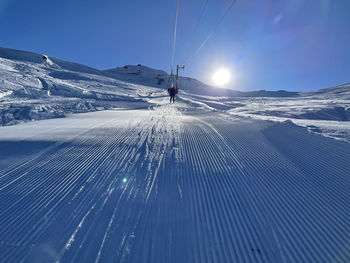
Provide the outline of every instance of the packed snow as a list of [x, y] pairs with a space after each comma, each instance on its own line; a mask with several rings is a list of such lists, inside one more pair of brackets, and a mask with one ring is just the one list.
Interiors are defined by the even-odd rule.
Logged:
[[350, 84], [308, 93], [277, 91], [239, 92], [211, 87], [191, 78], [180, 78], [180, 91], [174, 104], [170, 104], [166, 90], [169, 85], [169, 77], [166, 72], [151, 69], [142, 65], [131, 65], [103, 71], [39, 54], [0, 48], [0, 198], [0, 262], [292, 262], [349, 262], [350, 226], [350, 176], [350, 111]]

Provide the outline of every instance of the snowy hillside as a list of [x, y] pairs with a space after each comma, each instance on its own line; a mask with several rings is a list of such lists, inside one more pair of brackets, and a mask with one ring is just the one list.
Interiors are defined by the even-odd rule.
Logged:
[[[168, 96], [166, 92], [170, 82], [169, 75], [164, 71], [152, 69], [142, 65], [129, 65], [108, 70], [100, 70], [74, 63], [64, 61], [44, 55], [10, 49], [0, 48], [0, 126], [9, 125], [20, 123], [24, 121], [63, 117], [70, 113], [77, 113], [115, 108], [131, 108], [146, 107], [157, 104], [156, 98]], [[229, 90], [212, 87], [192, 78], [180, 77], [180, 92], [178, 98], [189, 105], [206, 109], [224, 111], [231, 115], [277, 121], [284, 121], [289, 120], [312, 131], [336, 138], [350, 141], [350, 128], [347, 120], [350, 120], [350, 84], [313, 92], [303, 93], [281, 91], [267, 91], [263, 90], [248, 92]]]
[[[93, 111], [118, 107], [125, 107], [125, 103], [142, 106], [152, 105], [149, 99], [155, 91], [166, 97], [165, 91], [169, 86], [169, 76], [166, 72], [149, 68], [141, 65], [129, 66], [102, 71], [78, 64], [64, 61], [46, 55], [4, 48], [0, 48], [0, 126], [17, 124], [25, 121], [59, 117], [63, 117], [68, 113], [75, 113]], [[244, 94], [236, 91], [220, 90], [204, 84], [194, 79], [186, 78], [180, 78], [181, 92], [192, 94], [223, 96], [224, 95], [231, 97]]]
[[230, 109], [229, 113], [237, 116], [250, 117], [258, 119], [282, 122], [288, 120], [296, 124], [306, 128], [311, 132], [319, 133], [330, 137], [344, 140], [350, 142], [350, 85], [347, 84], [336, 87], [318, 91], [305, 93], [300, 93], [300, 97], [290, 98], [264, 98], [238, 99], [242, 105], [238, 107]]
[[62, 117], [69, 113], [74, 113], [92, 111], [117, 107], [125, 107], [125, 103], [136, 105], [145, 106], [149, 105], [141, 97], [151, 94], [154, 89], [148, 87], [136, 86], [111, 77], [102, 71], [78, 64], [64, 61], [44, 55], [15, 50], [0, 48], [0, 125], [9, 125], [19, 123], [23, 121], [43, 119], [57, 117]]

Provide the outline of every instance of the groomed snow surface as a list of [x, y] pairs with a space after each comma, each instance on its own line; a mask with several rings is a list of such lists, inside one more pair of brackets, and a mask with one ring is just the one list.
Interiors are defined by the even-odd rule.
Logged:
[[195, 109], [183, 103], [168, 105], [167, 98], [159, 101], [159, 106], [141, 110], [115, 110], [73, 115], [67, 118], [41, 121], [0, 128], [1, 169], [0, 178], [0, 232], [1, 262], [350, 262], [350, 177], [350, 144], [314, 134], [289, 122], [281, 123], [234, 117], [226, 114]]

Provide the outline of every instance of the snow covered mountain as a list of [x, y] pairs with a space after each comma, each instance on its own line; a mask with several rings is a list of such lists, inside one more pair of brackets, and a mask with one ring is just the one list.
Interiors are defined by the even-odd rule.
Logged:
[[157, 70], [138, 64], [137, 66], [133, 65], [126, 65], [123, 67], [119, 67], [112, 69], [107, 70], [103, 71], [110, 74], [108, 75], [128, 82], [148, 85], [151, 86], [161, 87], [169, 85], [169, 77], [166, 72], [161, 70]]
[[[127, 66], [103, 71], [79, 64], [65, 61], [45, 55], [10, 49], [0, 48], [0, 125], [9, 125], [19, 123], [23, 121], [44, 119], [64, 116], [68, 113], [74, 113], [92, 111], [120, 106], [126, 103], [140, 103], [144, 106], [152, 103], [144, 98], [155, 92], [159, 92], [166, 96], [165, 91], [169, 86], [169, 76], [166, 72], [139, 65], [135, 66]], [[204, 84], [194, 79], [186, 78], [180, 78], [180, 85], [185, 92], [192, 94], [223, 96], [243, 96], [240, 92], [225, 90], [219, 90]]]
[[[224, 97], [222, 96], [229, 97], [291, 97], [298, 96], [299, 92], [290, 92], [282, 90], [276, 91], [269, 91], [263, 90], [248, 92], [243, 92], [235, 90], [214, 87], [206, 84], [196, 79], [187, 77], [183, 77], [179, 76], [179, 85], [182, 91], [189, 94], [193, 94], [205, 96]], [[136, 66], [128, 65], [104, 71], [113, 74], [112, 76], [129, 82], [147, 85], [167, 89], [170, 85], [170, 75], [164, 71], [158, 70], [143, 66], [140, 64]]]
[[[70, 113], [76, 113], [123, 107], [147, 107], [157, 103], [155, 99], [168, 96], [166, 91], [170, 83], [170, 77], [165, 71], [157, 70], [141, 65], [132, 65], [106, 70], [100, 70], [79, 64], [65, 61], [45, 55], [10, 49], [0, 48], [0, 126], [11, 125], [26, 121], [62, 117]], [[347, 138], [350, 134], [346, 121], [350, 119], [350, 84], [317, 91], [304, 93], [281, 91], [261, 91], [243, 92], [212, 87], [195, 79], [181, 76], [179, 82], [180, 88], [179, 99], [194, 107], [203, 107], [209, 110], [218, 110], [239, 116], [280, 121], [290, 120], [298, 124], [309, 128], [314, 131], [325, 130], [329, 134], [336, 134], [337, 138]], [[329, 121], [326, 129], [323, 121]], [[336, 125], [329, 128], [330, 123]]]

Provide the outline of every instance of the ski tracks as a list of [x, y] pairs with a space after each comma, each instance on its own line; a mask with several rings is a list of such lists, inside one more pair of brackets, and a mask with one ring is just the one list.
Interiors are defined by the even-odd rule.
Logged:
[[[111, 123], [89, 130], [85, 135], [85, 140], [75, 140], [54, 146], [16, 167], [6, 169], [1, 175], [1, 206], [0, 221], [7, 226], [0, 231], [2, 246], [11, 247], [2, 257], [4, 261], [26, 259], [33, 262], [54, 259], [58, 262], [86, 258], [89, 262], [95, 253], [96, 262], [102, 261], [104, 251], [110, 254], [109, 248], [114, 228], [122, 222], [116, 220], [118, 214], [124, 214], [128, 217], [132, 216], [134, 221], [126, 226], [126, 230], [119, 247], [120, 253], [113, 253], [120, 259], [124, 258], [130, 242], [124, 241], [132, 236], [132, 230], [140, 219], [152, 192], [157, 191], [156, 181], [159, 170], [164, 168], [163, 160], [177, 149], [179, 129], [178, 112], [172, 106], [166, 106], [143, 113], [143, 120], [131, 122], [130, 127], [118, 128], [118, 121]], [[123, 210], [128, 210], [125, 204], [130, 204], [134, 200], [140, 208], [139, 213], [131, 214], [134, 210], [123, 213]], [[23, 247], [23, 255], [15, 247]], [[86, 249], [92, 247], [92, 253], [86, 253]]]
[[[0, 222], [2, 226], [0, 232], [1, 262], [345, 262], [349, 260], [350, 226], [350, 202], [348, 192], [350, 181], [348, 176], [350, 152], [348, 144], [310, 134], [301, 129], [286, 124], [274, 125], [270, 122], [236, 119], [217, 113], [190, 111], [185, 107], [173, 105], [165, 105], [146, 110], [115, 112], [115, 119], [109, 119], [84, 132], [82, 136], [58, 143], [35, 155], [18, 165], [9, 167], [0, 173]], [[130, 120], [122, 123], [117, 118], [127, 115]]]

